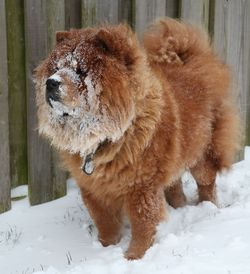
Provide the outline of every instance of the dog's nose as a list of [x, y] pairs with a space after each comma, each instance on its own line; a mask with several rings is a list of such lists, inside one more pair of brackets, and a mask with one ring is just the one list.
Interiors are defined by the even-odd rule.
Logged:
[[50, 77], [46, 82], [46, 100], [48, 104], [52, 107], [51, 100], [55, 101], [59, 101], [60, 97], [59, 96], [59, 88], [60, 82], [54, 79], [50, 79]]
[[46, 87], [49, 92], [53, 91], [58, 89], [60, 82], [53, 79], [49, 79], [51, 78], [47, 79], [46, 83]]

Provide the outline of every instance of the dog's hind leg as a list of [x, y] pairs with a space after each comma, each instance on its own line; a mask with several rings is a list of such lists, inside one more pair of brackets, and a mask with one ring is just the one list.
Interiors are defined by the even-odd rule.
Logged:
[[216, 166], [213, 162], [212, 160], [207, 157], [206, 158], [200, 161], [196, 164], [196, 166], [191, 169], [191, 173], [196, 181], [198, 188], [199, 202], [205, 201], [210, 201], [216, 204], [216, 188], [215, 183], [216, 175], [218, 170]]
[[235, 154], [239, 147], [240, 139], [240, 132], [239, 119], [234, 109], [229, 101], [225, 100], [225, 102], [219, 105], [219, 106], [215, 112], [215, 119], [213, 123], [213, 129], [211, 142], [208, 146], [202, 160], [197, 163], [196, 166], [191, 169], [191, 172], [195, 179], [198, 185], [199, 199], [201, 201], [207, 200], [216, 203], [215, 182], [216, 174], [224, 169], [229, 169], [234, 161]]
[[186, 205], [186, 198], [183, 191], [181, 179], [178, 179], [169, 187], [165, 189], [165, 197], [170, 206], [174, 207], [175, 208], [182, 207]]

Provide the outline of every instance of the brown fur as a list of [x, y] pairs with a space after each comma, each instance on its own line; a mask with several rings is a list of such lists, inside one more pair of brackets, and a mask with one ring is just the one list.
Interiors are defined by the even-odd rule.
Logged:
[[[117, 243], [120, 238], [120, 230], [123, 214], [127, 215], [131, 224], [132, 238], [125, 256], [129, 259], [141, 258], [152, 243], [157, 225], [164, 217], [165, 213], [164, 189], [169, 203], [175, 207], [184, 205], [185, 199], [180, 182], [180, 177], [185, 170], [190, 170], [197, 181], [200, 201], [216, 201], [215, 188], [215, 179], [216, 173], [231, 166], [238, 143], [238, 119], [231, 102], [229, 89], [230, 85], [230, 75], [227, 67], [220, 62], [210, 48], [207, 36], [194, 28], [170, 19], [165, 19], [156, 23], [145, 33], [143, 46], [139, 45], [136, 37], [126, 25], [106, 26], [96, 29], [88, 29], [57, 34], [58, 44], [52, 55], [39, 66], [36, 73], [38, 113], [40, 132], [50, 138], [54, 145], [61, 149], [65, 164], [80, 187], [83, 199], [99, 231], [99, 238], [104, 246]], [[44, 99], [44, 81], [53, 74], [57, 58], [64, 57], [64, 52], [75, 50], [81, 43], [84, 45], [79, 53], [88, 71], [92, 71], [96, 81], [102, 88], [95, 102], [99, 102], [95, 115], [100, 115], [104, 105], [108, 118], [102, 124], [103, 130], [98, 133], [95, 128], [88, 137], [92, 142], [87, 148], [76, 137], [72, 138], [75, 128], [66, 121], [51, 126], [48, 115], [50, 108]], [[71, 83], [67, 83], [68, 92], [64, 104], [77, 104], [77, 95], [86, 93], [86, 80], [84, 84], [80, 84], [77, 88]], [[96, 151], [94, 158], [95, 170], [89, 177], [80, 168], [86, 152]], [[100, 142], [97, 137], [103, 133], [108, 140], [97, 149]], [[72, 142], [72, 149], [70, 149], [68, 142]], [[116, 139], [112, 139], [112, 135], [117, 135]]]

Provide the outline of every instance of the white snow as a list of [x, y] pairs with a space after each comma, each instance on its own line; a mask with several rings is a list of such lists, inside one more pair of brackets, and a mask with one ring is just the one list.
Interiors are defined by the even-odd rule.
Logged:
[[[209, 202], [194, 205], [197, 199], [196, 186], [190, 175], [186, 174], [183, 179], [185, 192], [188, 198], [188, 205], [179, 209], [168, 208], [168, 220], [159, 225], [154, 245], [149, 249], [143, 259], [135, 261], [128, 261], [122, 257], [128, 245], [130, 236], [128, 225], [124, 227], [122, 241], [117, 245], [104, 248], [97, 240], [97, 232], [90, 218], [86, 209], [82, 204], [79, 192], [73, 180], [68, 180], [68, 196], [52, 202], [36, 206], [30, 207], [27, 198], [13, 202], [12, 210], [0, 215], [0, 274], [28, 274], [32, 273], [39, 274], [135, 274], [159, 273], [182, 274], [250, 274], [250, 148], [246, 148], [246, 160], [235, 164], [230, 172], [217, 177], [218, 196], [219, 208]], [[23, 195], [27, 194], [27, 187], [22, 186], [12, 191], [13, 196]]]
[[48, 79], [52, 79], [58, 82], [61, 82], [62, 80], [61, 76], [57, 73], [54, 73], [53, 75], [48, 78]]
[[99, 84], [98, 83], [94, 83], [92, 78], [90, 74], [89, 74], [85, 77], [84, 82], [87, 88], [87, 100], [89, 105], [91, 109], [91, 111], [97, 111], [99, 107], [99, 100], [98, 96], [100, 95], [101, 89]]

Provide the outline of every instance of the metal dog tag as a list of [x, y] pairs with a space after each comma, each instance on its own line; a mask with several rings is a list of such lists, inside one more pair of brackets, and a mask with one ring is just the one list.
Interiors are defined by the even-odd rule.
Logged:
[[86, 156], [85, 162], [83, 166], [82, 167], [83, 172], [85, 172], [85, 174], [90, 175], [93, 173], [94, 169], [93, 154], [90, 154]]

